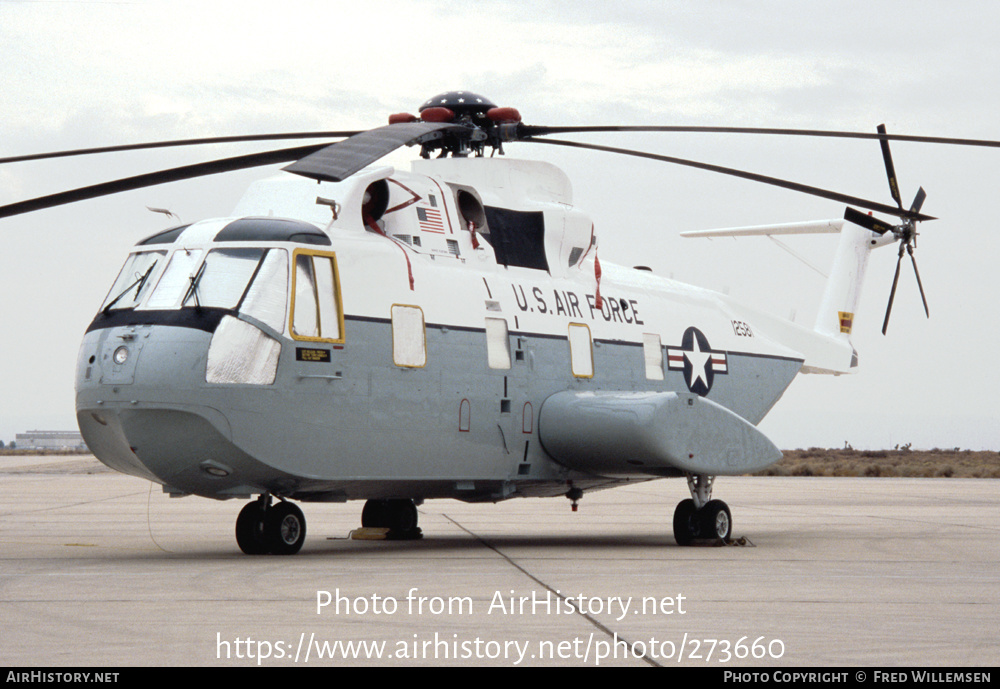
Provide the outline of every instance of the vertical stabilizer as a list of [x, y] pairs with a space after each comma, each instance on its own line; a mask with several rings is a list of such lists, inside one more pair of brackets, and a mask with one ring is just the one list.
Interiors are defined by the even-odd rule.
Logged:
[[814, 330], [823, 335], [849, 341], [871, 250], [876, 247], [893, 243], [895, 238], [880, 236], [869, 230], [846, 222], [841, 228], [839, 244], [817, 315]]

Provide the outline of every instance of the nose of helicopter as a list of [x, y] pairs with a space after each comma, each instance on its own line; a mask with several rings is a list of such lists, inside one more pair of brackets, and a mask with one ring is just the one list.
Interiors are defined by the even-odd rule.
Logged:
[[223, 407], [205, 388], [205, 363], [212, 334], [195, 329], [141, 325], [95, 330], [87, 334], [82, 345], [78, 364], [76, 401], [78, 425], [85, 440], [98, 459], [115, 470], [163, 484], [166, 491], [179, 494], [195, 494], [220, 498], [249, 495], [265, 490], [257, 483], [264, 467], [233, 443], [229, 419], [219, 408]]

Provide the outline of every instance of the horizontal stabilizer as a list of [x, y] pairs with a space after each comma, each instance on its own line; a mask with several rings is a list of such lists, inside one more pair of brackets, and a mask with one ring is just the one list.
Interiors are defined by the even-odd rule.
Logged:
[[778, 461], [782, 454], [767, 437], [745, 419], [712, 401], [691, 393], [661, 392], [580, 392], [566, 391], [554, 394], [545, 400], [540, 411], [539, 436], [544, 449], [559, 463], [571, 469], [607, 476], [651, 475], [660, 476], [678, 475], [683, 472], [713, 475], [736, 475], [760, 470]]
[[815, 221], [758, 226], [718, 229], [700, 230], [681, 232], [680, 236], [690, 238], [735, 237], [750, 236], [794, 235], [807, 234], [835, 234], [840, 232], [843, 225], [843, 220], [822, 220]]

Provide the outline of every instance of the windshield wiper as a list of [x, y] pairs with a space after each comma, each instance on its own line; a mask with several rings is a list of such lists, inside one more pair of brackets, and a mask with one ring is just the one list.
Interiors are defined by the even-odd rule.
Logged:
[[103, 312], [106, 313], [119, 301], [123, 298], [134, 288], [136, 288], [135, 297], [132, 299], [137, 302], [142, 289], [159, 260], [155, 260], [143, 275], [139, 277], [103, 308]]
[[193, 295], [195, 300], [195, 307], [200, 309], [201, 308], [197, 290], [198, 285], [207, 265], [207, 261], [202, 263], [195, 275], [189, 277], [190, 285], [182, 301], [181, 306], [184, 307], [187, 303], [189, 298]]

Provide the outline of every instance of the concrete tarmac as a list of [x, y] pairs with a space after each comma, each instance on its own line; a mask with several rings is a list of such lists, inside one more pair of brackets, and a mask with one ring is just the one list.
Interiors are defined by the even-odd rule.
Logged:
[[218, 502], [199, 498], [170, 499], [148, 482], [112, 473], [84, 473], [98, 467], [94, 459], [32, 461], [0, 456], [0, 664], [11, 666], [178, 666], [397, 665], [790, 667], [795, 666], [993, 666], [1000, 656], [1000, 482], [993, 480], [872, 478], [719, 478], [713, 496], [730, 504], [738, 546], [678, 548], [671, 534], [672, 509], [689, 493], [681, 480], [656, 481], [585, 495], [574, 514], [567, 499], [515, 499], [493, 506], [434, 500], [419, 507], [424, 540], [404, 542], [351, 540], [347, 534], [359, 526], [361, 504], [302, 504], [307, 520], [307, 543], [296, 557], [244, 556], [235, 544], [233, 524], [245, 501]]

